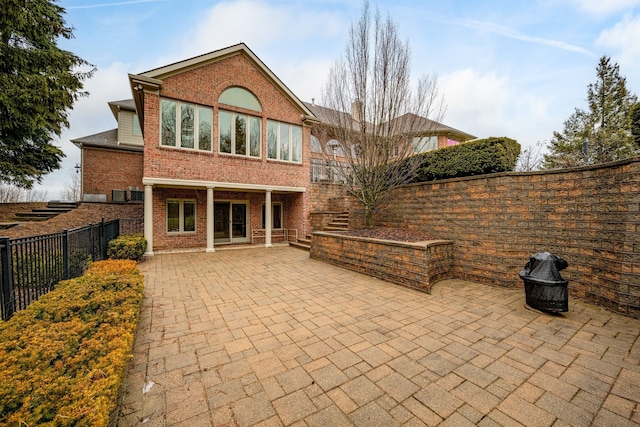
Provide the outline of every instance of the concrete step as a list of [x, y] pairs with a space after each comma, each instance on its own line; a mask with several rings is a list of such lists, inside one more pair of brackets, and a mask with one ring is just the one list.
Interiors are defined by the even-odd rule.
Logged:
[[27, 218], [27, 217], [31, 218], [31, 217], [47, 219], [55, 216], [59, 214], [55, 212], [40, 212], [32, 211], [30, 212], [18, 212], [14, 214], [15, 217], [20, 218]]
[[300, 242], [300, 241], [296, 242], [289, 242], [289, 246], [308, 251], [310, 251], [311, 246]]
[[43, 213], [47, 213], [56, 214], [65, 213], [70, 211], [74, 209], [72, 208], [66, 208], [60, 207], [62, 208], [36, 208], [32, 209], [32, 212]]
[[14, 221], [19, 222], [32, 222], [45, 221], [51, 218], [50, 216], [29, 216], [28, 213], [22, 213], [19, 217], [17, 216], [21, 213], [16, 213], [16, 217], [13, 218]]
[[0, 222], [0, 229], [8, 229], [23, 223], [24, 222], [17, 221], [13, 221], [11, 222]]
[[348, 229], [348, 227], [341, 227], [343, 226], [337, 227], [333, 226], [329, 225], [329, 226], [324, 227], [324, 231], [347, 231]]

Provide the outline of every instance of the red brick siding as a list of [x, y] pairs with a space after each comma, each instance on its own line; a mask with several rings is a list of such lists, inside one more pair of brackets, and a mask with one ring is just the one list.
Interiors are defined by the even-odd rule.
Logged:
[[[156, 188], [154, 192], [153, 208], [154, 226], [154, 250], [159, 250], [189, 248], [206, 248], [206, 229], [207, 225], [206, 210], [207, 194], [206, 190], [170, 188]], [[167, 199], [185, 199], [196, 200], [196, 233], [168, 233], [166, 221], [166, 205]], [[214, 191], [214, 201], [249, 201], [249, 224], [248, 237], [252, 236], [250, 231], [262, 228], [262, 206], [265, 201], [265, 193]], [[302, 233], [303, 228], [301, 219], [304, 214], [302, 210], [303, 200], [303, 194], [290, 194], [272, 193], [272, 202], [282, 202], [283, 208], [283, 228], [292, 229], [298, 229], [298, 233]]]
[[131, 152], [100, 149], [89, 147], [83, 147], [82, 152], [83, 194], [107, 194], [107, 201], [112, 201], [112, 190], [127, 190], [131, 187], [143, 190], [142, 178], [143, 168], [143, 154], [140, 152]]
[[[211, 181], [305, 187], [309, 185], [309, 150], [310, 128], [303, 125], [303, 148], [301, 164], [266, 160], [266, 130], [267, 118], [302, 126], [301, 113], [294, 104], [277, 89], [272, 82], [265, 77], [252, 62], [242, 55], [237, 55], [163, 80], [160, 96], [201, 104], [213, 108], [214, 125], [213, 134], [213, 153], [194, 152], [159, 146], [159, 96], [149, 93], [145, 94], [145, 146], [144, 177], [154, 177]], [[218, 116], [219, 109], [217, 101], [222, 91], [231, 86], [242, 86], [256, 95], [262, 106], [262, 113], [249, 112], [254, 116], [262, 117], [262, 159], [257, 159], [217, 154]], [[249, 111], [225, 105], [223, 109], [241, 112]]]

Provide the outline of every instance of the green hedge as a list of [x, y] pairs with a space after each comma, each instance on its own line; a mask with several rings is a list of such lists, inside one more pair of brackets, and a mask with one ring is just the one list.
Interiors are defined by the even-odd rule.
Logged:
[[112, 259], [121, 259], [140, 260], [145, 252], [146, 251], [147, 243], [146, 239], [140, 234], [134, 234], [132, 235], [123, 235], [111, 240], [108, 246], [108, 257]]
[[124, 379], [128, 360], [131, 356], [133, 337], [143, 297], [143, 278], [134, 261], [96, 261], [84, 276], [59, 283], [55, 290], [45, 295], [6, 322], [0, 322], [0, 425], [89, 426], [108, 426], [115, 412], [119, 390]]
[[411, 182], [420, 182], [501, 172], [514, 170], [520, 153], [520, 144], [515, 140], [504, 137], [491, 137], [484, 139], [478, 140], [440, 149], [415, 156], [411, 159], [420, 163], [417, 177]]

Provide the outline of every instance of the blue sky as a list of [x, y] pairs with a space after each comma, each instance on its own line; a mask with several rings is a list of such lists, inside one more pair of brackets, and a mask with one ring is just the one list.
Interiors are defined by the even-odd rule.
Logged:
[[[586, 107], [586, 86], [595, 80], [595, 70], [599, 57], [606, 53], [618, 62], [631, 92], [640, 93], [640, 0], [482, 0], [478, 1], [381, 0], [369, 2], [397, 23], [402, 37], [408, 40], [412, 51], [412, 76], [437, 73], [440, 91], [447, 107], [444, 123], [479, 137], [506, 136], [516, 139], [525, 147], [547, 142], [577, 107]], [[39, 189], [46, 190], [48, 198], [58, 198], [80, 158], [79, 150], [68, 140], [114, 128], [116, 123], [107, 106], [108, 101], [131, 98], [126, 73], [137, 73], [244, 41], [301, 100], [320, 102], [329, 67], [343, 52], [350, 23], [360, 16], [362, 0], [61, 0], [57, 3], [66, 8], [66, 23], [74, 28], [75, 39], [61, 41], [60, 46], [75, 53], [96, 66], [99, 71], [84, 85], [91, 95], [78, 101], [70, 115], [70, 126], [56, 143], [67, 155], [60, 170], [45, 177]]]

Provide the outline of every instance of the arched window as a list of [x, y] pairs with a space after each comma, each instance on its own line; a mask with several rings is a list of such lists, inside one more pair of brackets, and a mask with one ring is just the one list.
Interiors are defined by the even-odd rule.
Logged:
[[313, 135], [311, 135], [311, 152], [316, 153], [321, 153], [323, 152], [322, 145], [318, 138]]
[[244, 88], [238, 87], [229, 87], [222, 92], [219, 98], [218, 102], [221, 103], [246, 109], [261, 112], [262, 108], [259, 101], [256, 96]]
[[326, 147], [326, 152], [327, 154], [333, 156], [335, 153], [335, 156], [340, 157], [344, 157], [344, 151], [340, 142], [335, 139], [331, 139], [333, 140], [328, 141]]

